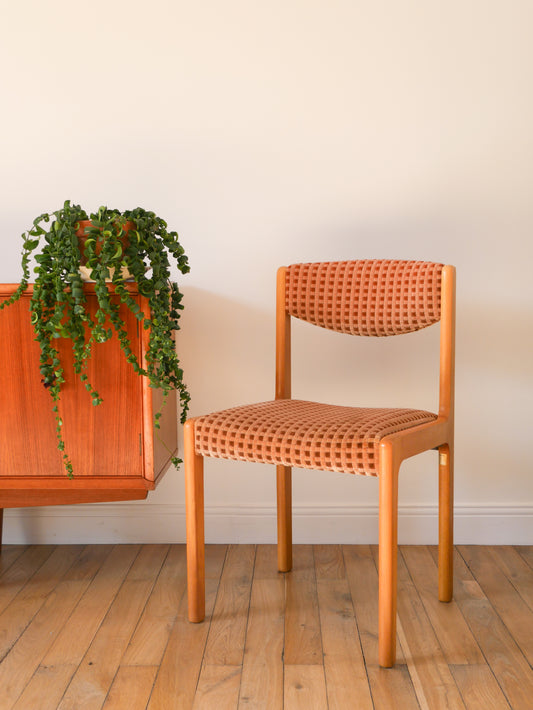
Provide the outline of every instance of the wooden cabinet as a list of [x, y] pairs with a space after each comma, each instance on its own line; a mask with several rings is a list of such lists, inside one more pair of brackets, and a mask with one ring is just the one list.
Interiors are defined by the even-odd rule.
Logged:
[[[70, 341], [59, 339], [59, 343], [66, 379], [60, 406], [66, 448], [73, 464], [74, 479], [67, 478], [57, 446], [51, 397], [41, 382], [39, 367], [39, 350], [30, 321], [29, 304], [31, 293], [30, 287], [18, 302], [0, 312], [0, 508], [144, 499], [170, 465], [170, 458], [177, 450], [177, 406], [175, 392], [170, 396], [161, 419], [161, 429], [154, 431], [153, 416], [161, 404], [161, 392], [149, 387], [146, 378], [137, 376], [122, 354], [117, 338], [95, 346], [88, 367], [88, 375], [104, 402], [95, 408], [83, 385], [71, 370], [72, 356]], [[136, 356], [143, 361], [148, 335], [138, 324], [137, 320], [126, 308], [122, 313]], [[97, 310], [94, 290], [89, 283], [85, 287], [90, 309]], [[148, 309], [146, 301], [132, 285], [131, 293], [145, 313]], [[0, 301], [15, 291], [16, 285], [0, 285]]]

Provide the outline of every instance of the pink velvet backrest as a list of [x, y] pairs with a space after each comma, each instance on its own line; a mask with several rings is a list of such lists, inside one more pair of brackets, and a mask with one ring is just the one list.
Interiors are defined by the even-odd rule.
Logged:
[[286, 312], [290, 315], [331, 330], [355, 335], [384, 336], [403, 334], [422, 329], [439, 321], [441, 308], [441, 277], [443, 265], [438, 263], [417, 261], [373, 260], [346, 261], [294, 264], [286, 268]]

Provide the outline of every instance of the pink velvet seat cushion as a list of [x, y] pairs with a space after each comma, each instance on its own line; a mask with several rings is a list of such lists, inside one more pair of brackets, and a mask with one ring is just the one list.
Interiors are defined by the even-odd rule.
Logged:
[[411, 409], [359, 408], [332, 405], [298, 400], [282, 399], [236, 407], [195, 418], [195, 451], [204, 456], [283, 465], [309, 469], [316, 469], [376, 476], [378, 472], [378, 449], [380, 441], [388, 435], [436, 420], [438, 415], [426, 411]]

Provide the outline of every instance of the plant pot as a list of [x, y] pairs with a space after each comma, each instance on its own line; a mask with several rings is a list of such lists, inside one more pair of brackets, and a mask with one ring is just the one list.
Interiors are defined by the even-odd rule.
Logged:
[[[90, 235], [87, 234], [87, 230], [92, 226], [92, 220], [80, 220], [78, 229], [76, 233], [78, 238], [81, 257], [80, 266], [79, 270], [83, 281], [90, 282], [94, 281], [91, 277], [91, 270], [86, 267], [85, 244]], [[128, 220], [123, 226], [123, 234], [120, 240], [124, 251], [129, 245], [129, 240], [128, 235], [129, 231], [135, 229], [135, 224]], [[122, 267], [122, 277], [126, 280], [132, 280], [133, 277], [126, 267]], [[97, 242], [96, 247], [96, 253], [99, 254], [101, 250], [101, 242]], [[110, 278], [105, 280], [109, 282], [113, 279], [114, 269], [110, 268]]]

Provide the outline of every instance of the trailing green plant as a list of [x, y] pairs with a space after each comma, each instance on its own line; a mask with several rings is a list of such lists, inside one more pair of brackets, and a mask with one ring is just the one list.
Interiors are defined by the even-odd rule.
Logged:
[[[168, 231], [166, 222], [152, 212], [139, 208], [122, 212], [102, 206], [95, 213], [89, 214], [79, 206], [66, 201], [62, 209], [41, 215], [35, 219], [31, 228], [22, 234], [22, 280], [12, 296], [0, 304], [2, 309], [18, 300], [30, 283], [32, 258], [36, 261], [33, 291], [30, 304], [31, 319], [40, 348], [40, 372], [43, 384], [52, 397], [58, 443], [66, 471], [71, 478], [74, 470], [63, 439], [59, 404], [65, 376], [57, 344], [60, 338], [70, 338], [74, 357], [74, 371], [83, 383], [95, 406], [103, 401], [87, 376], [87, 363], [94, 345], [105, 342], [116, 334], [125, 357], [136, 373], [149, 378], [151, 388], [160, 388], [163, 393], [163, 406], [155, 415], [154, 427], [159, 428], [161, 414], [169, 392], [175, 388], [179, 396], [182, 422], [186, 419], [190, 397], [183, 379], [183, 374], [175, 348], [173, 334], [179, 327], [182, 296], [176, 283], [170, 282], [170, 257], [183, 275], [189, 271], [188, 259], [175, 231]], [[145, 363], [138, 362], [119, 309], [123, 303], [149, 333]], [[83, 261], [93, 283], [97, 301], [97, 311], [92, 315], [88, 310], [80, 268]], [[128, 289], [127, 282], [130, 278], [136, 282], [140, 294], [148, 299], [149, 313], [144, 313]], [[79, 233], [85, 231], [85, 245], [80, 249]], [[176, 466], [182, 461], [172, 456], [172, 461]], [[79, 224], [87, 220], [91, 223], [84, 228]]]

